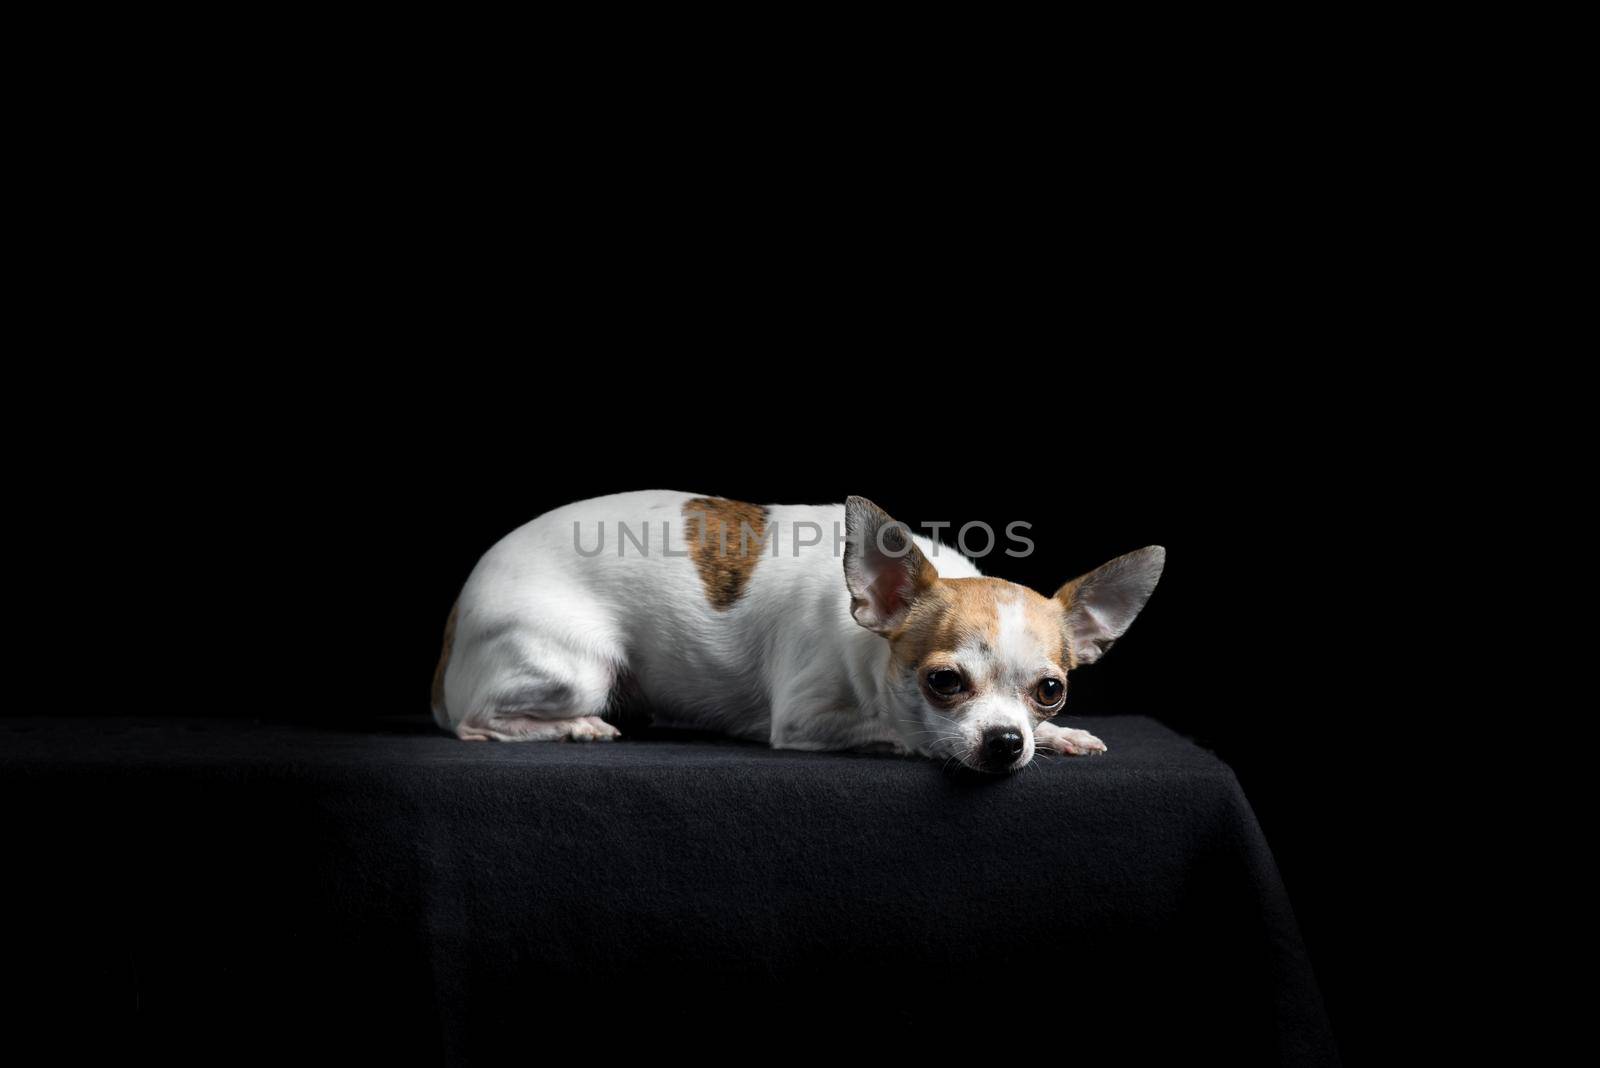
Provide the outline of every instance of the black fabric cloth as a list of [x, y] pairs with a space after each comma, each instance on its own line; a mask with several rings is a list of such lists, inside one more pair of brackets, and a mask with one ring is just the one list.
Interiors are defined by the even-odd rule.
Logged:
[[802, 753], [666, 732], [606, 744], [466, 744], [411, 720], [363, 728], [214, 720], [12, 720], [0, 725], [0, 792], [8, 822], [8, 979], [27, 999], [94, 1006], [95, 1031], [163, 1054], [349, 1055], [415, 1062], [492, 1062], [582, 1039], [610, 1049], [738, 1050], [755, 1059], [804, 1049], [1063, 1056], [1095, 1048], [1134, 1059], [1177, 1052], [1211, 1064], [1324, 1064], [1336, 1061], [1317, 989], [1268, 846], [1231, 770], [1151, 718], [1070, 719], [1109, 743], [1104, 757], [1046, 758], [1003, 780], [956, 772], [930, 761], [870, 755]]

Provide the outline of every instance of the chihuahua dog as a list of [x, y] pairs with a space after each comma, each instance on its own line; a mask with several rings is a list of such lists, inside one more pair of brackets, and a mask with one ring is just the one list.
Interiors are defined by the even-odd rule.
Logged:
[[643, 704], [658, 722], [709, 729], [781, 748], [816, 750], [872, 749], [934, 757], [991, 773], [1015, 772], [1041, 750], [1070, 755], [1103, 754], [1107, 745], [1089, 733], [1049, 722], [1064, 706], [1069, 671], [1097, 660], [1125, 632], [1151, 595], [1163, 568], [1165, 551], [1156, 545], [1128, 553], [1068, 583], [1049, 598], [1007, 581], [983, 577], [969, 558], [910, 531], [863, 497], [832, 506], [760, 506], [678, 492], [646, 491], [582, 501], [547, 513], [507, 535], [484, 555], [467, 580], [447, 625], [432, 697], [435, 721], [464, 740], [599, 741], [619, 736], [611, 722], [623, 702]]

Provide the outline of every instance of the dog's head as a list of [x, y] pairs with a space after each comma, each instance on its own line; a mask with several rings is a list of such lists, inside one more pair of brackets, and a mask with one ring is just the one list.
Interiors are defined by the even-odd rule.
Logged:
[[856, 623], [885, 637], [890, 645], [886, 691], [897, 730], [906, 746], [933, 757], [954, 758], [979, 771], [1010, 772], [1025, 766], [1034, 756], [1034, 726], [1062, 711], [1070, 669], [1094, 662], [1127, 630], [1154, 590], [1164, 565], [1164, 549], [1154, 545], [1117, 558], [1065, 585], [1051, 599], [1013, 583], [993, 578], [941, 578], [902, 525], [865, 498], [852, 497], [847, 501], [844, 570]]

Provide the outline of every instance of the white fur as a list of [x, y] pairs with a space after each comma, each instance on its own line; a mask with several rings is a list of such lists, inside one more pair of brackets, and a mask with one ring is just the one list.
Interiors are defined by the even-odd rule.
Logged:
[[[605, 739], [617, 732], [599, 719], [619, 685], [625, 685], [665, 722], [716, 730], [783, 748], [830, 750], [863, 747], [964, 757], [985, 725], [1015, 725], [1028, 741], [1023, 763], [1033, 754], [1033, 722], [1020, 698], [993, 696], [963, 717], [961, 747], [947, 733], [943, 753], [921, 713], [906, 713], [913, 696], [888, 678], [889, 642], [852, 618], [839, 541], [845, 535], [845, 505], [771, 506], [767, 513], [767, 544], [740, 598], [726, 611], [713, 607], [688, 548], [684, 506], [696, 494], [646, 490], [583, 501], [547, 513], [507, 535], [482, 557], [463, 588], [437, 722], [464, 738], [510, 740]], [[1037, 666], [1018, 604], [1000, 615], [998, 656], [972, 670], [1014, 672], [1021, 687]], [[977, 567], [956, 551], [913, 534], [913, 541], [943, 578], [980, 576]], [[584, 556], [574, 545], [592, 553], [604, 523], [604, 548], [598, 555]], [[627, 525], [633, 537], [619, 539], [618, 523]]]

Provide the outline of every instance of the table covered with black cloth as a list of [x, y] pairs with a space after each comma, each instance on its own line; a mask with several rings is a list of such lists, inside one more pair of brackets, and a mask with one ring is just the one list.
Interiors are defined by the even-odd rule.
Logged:
[[558, 1050], [643, 1055], [735, 1053], [755, 1062], [813, 1051], [1065, 1060], [1106, 1052], [1129, 1064], [1176, 1053], [1206, 1064], [1325, 1064], [1336, 1060], [1317, 988], [1271, 854], [1232, 771], [1212, 755], [1149, 718], [1067, 719], [1109, 743], [1102, 758], [1043, 757], [1010, 778], [977, 777], [909, 757], [791, 752], [664, 731], [614, 743], [512, 745], [455, 741], [421, 720], [376, 721], [371, 727], [219, 720], [9, 720], [0, 725], [0, 798], [7, 818], [6, 959], [10, 1029], [67, 1003], [89, 1024], [53, 1035], [63, 1052], [85, 1040], [180, 1058], [359, 1056], [366, 1062], [533, 1062]]

